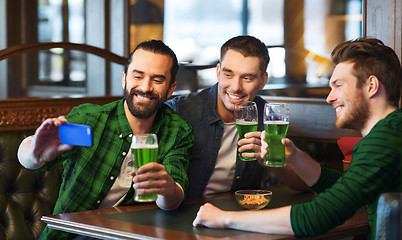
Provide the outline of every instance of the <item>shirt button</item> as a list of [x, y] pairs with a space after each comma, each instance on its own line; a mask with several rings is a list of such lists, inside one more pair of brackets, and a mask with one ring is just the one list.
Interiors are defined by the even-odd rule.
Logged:
[[110, 180], [112, 180], [113, 182], [114, 178], [113, 175], [112, 177], [111, 175]]
[[240, 176], [236, 176], [236, 179], [239, 180], [240, 178]]
[[134, 134], [129, 134], [129, 137], [132, 137], [133, 135]]
[[100, 204], [102, 202], [99, 200], [95, 203]]
[[125, 156], [126, 156], [127, 153], [126, 152], [122, 152], [122, 155]]

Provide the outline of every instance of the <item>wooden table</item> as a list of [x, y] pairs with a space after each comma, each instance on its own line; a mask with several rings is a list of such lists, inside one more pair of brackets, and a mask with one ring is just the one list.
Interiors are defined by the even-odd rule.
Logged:
[[[192, 228], [192, 222], [200, 206], [207, 201], [225, 210], [243, 210], [237, 203], [233, 194], [219, 194], [207, 198], [190, 199], [177, 210], [171, 211], [166, 211], [158, 209], [154, 203], [131, 206], [126, 206], [100, 209], [96, 210], [71, 213], [49, 216], [43, 216], [42, 219], [51, 228], [82, 235], [104, 239], [193, 239], [210, 240], [223, 238], [228, 239], [296, 239], [296, 237], [285, 235], [274, 235], [226, 229]], [[365, 211], [356, 215], [342, 225], [336, 228], [327, 234], [312, 238], [302, 238], [305, 239], [338, 239], [363, 234], [367, 234], [369, 230]], [[294, 191], [282, 186], [277, 186], [269, 188], [273, 193], [273, 197], [267, 208], [274, 208], [295, 203], [309, 200], [315, 197], [313, 193], [302, 193]]]

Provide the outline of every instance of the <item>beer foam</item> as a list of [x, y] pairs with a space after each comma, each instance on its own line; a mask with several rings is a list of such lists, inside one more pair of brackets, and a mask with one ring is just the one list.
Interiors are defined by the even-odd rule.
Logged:
[[259, 123], [256, 121], [250, 121], [240, 120], [236, 120], [236, 124], [249, 125], [254, 125]]
[[267, 125], [273, 124], [280, 125], [287, 125], [290, 123], [286, 121], [282, 121], [278, 120], [279, 121], [265, 121], [264, 124]]
[[133, 144], [131, 145], [131, 149], [151, 149], [158, 148], [158, 144], [142, 144], [138, 143], [140, 144]]

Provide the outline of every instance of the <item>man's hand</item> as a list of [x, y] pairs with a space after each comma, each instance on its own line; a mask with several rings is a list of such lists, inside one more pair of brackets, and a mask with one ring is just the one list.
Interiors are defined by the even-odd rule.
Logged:
[[193, 222], [193, 227], [201, 227], [203, 226], [211, 228], [226, 228], [265, 233], [288, 234], [294, 234], [290, 222], [290, 212], [291, 206], [287, 206], [279, 208], [262, 210], [260, 211], [224, 211], [216, 207], [209, 203], [207, 203], [200, 207], [196, 217]]
[[[281, 141], [284, 146], [285, 146], [285, 150], [286, 162], [288, 163], [292, 163], [294, 156], [298, 151], [300, 151], [291, 140], [287, 138], [283, 138]], [[265, 157], [268, 151], [269, 146], [265, 139], [265, 131], [262, 131], [260, 135], [261, 142], [260, 149], [259, 159], [257, 159], [262, 166], [264, 166], [263, 161], [261, 160], [265, 159]]]
[[[291, 140], [287, 138], [283, 138], [282, 143], [285, 147], [285, 151], [287, 166], [282, 168], [275, 168], [274, 172], [280, 179], [283, 182], [288, 186], [296, 190], [301, 190], [303, 191], [308, 190], [304, 185], [304, 183], [310, 186], [314, 185], [318, 180], [321, 173], [321, 167], [319, 163], [312, 159], [309, 155], [298, 149], [295, 145]], [[267, 154], [268, 144], [265, 140], [265, 130], [261, 134], [261, 149], [260, 156], [263, 160], [266, 154]], [[259, 163], [264, 167], [263, 161], [259, 160]]]
[[133, 186], [136, 191], [141, 194], [159, 194], [157, 202], [158, 206], [164, 209], [173, 209], [178, 207], [182, 201], [184, 197], [184, 192], [169, 175], [166, 170], [165, 166], [161, 164], [152, 162], [154, 163], [149, 163], [142, 166], [137, 170], [138, 174], [136, 175], [134, 171], [130, 173], [134, 177], [133, 180], [134, 184]]
[[[250, 132], [245, 134], [244, 138], [238, 141], [239, 148], [238, 150], [240, 154], [241, 152], [243, 157], [252, 158], [257, 158], [257, 160], [261, 161], [261, 141], [260, 137], [261, 133], [258, 131], [254, 132]], [[248, 150], [251, 150], [256, 151], [250, 153], [246, 152], [244, 152]]]
[[285, 147], [285, 151], [286, 159], [287, 163], [290, 163], [290, 165], [293, 161], [297, 161], [295, 159], [295, 154], [296, 156], [298, 152], [301, 152], [301, 150], [299, 150], [291, 140], [287, 138], [283, 138], [282, 141], [282, 143]]
[[138, 173], [136, 176], [134, 170], [131, 174], [134, 176], [133, 180], [134, 184], [134, 188], [141, 194], [156, 194], [166, 196], [168, 196], [174, 193], [175, 187], [176, 185], [173, 179], [170, 177], [165, 168], [162, 164], [154, 163], [149, 163], [142, 166], [138, 169]]
[[195, 219], [194, 218], [193, 225], [195, 227], [199, 227], [203, 226], [211, 228], [225, 228], [227, 227], [224, 222], [225, 214], [227, 214], [227, 212], [223, 211], [209, 203], [207, 203], [200, 207], [200, 208]]
[[33, 137], [31, 145], [32, 152], [34, 157], [40, 160], [45, 162], [53, 160], [61, 153], [72, 148], [72, 145], [61, 144], [59, 138], [58, 130], [58, 126], [63, 124], [68, 122], [67, 121], [64, 116], [60, 116], [62, 117], [48, 119], [44, 121], [41, 125], [36, 131]]
[[59, 139], [58, 130], [58, 126], [67, 122], [64, 116], [59, 116], [61, 117], [48, 119], [44, 121], [36, 131], [34, 135], [24, 139], [20, 146], [18, 150], [18, 156], [19, 160], [24, 167], [32, 169], [36, 169], [44, 165], [46, 162], [54, 160], [59, 154], [65, 151], [72, 149], [72, 145], [61, 144]]

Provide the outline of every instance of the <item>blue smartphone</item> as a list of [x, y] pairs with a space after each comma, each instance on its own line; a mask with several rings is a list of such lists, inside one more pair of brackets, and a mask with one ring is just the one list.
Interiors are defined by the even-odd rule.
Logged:
[[60, 125], [58, 128], [59, 134], [59, 138], [61, 143], [66, 144], [80, 146], [85, 146], [89, 147], [92, 146], [92, 130], [90, 126], [86, 125], [76, 124], [67, 123]]

